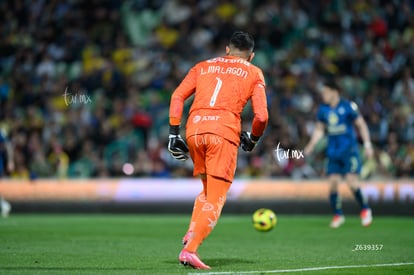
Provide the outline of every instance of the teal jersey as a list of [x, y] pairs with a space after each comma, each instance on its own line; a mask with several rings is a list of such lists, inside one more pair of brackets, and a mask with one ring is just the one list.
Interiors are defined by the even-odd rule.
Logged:
[[361, 165], [358, 142], [354, 124], [355, 120], [360, 116], [356, 103], [347, 100], [341, 99], [335, 107], [325, 104], [321, 105], [316, 118], [325, 125], [328, 142], [326, 150], [326, 155], [328, 158], [328, 165], [327, 174], [331, 174], [336, 173], [340, 174], [353, 173], [359, 173]]

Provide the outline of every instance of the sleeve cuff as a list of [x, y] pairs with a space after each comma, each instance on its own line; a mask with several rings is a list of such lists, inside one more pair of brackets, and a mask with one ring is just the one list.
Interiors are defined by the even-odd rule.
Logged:
[[170, 125], [170, 134], [175, 135], [179, 135], [179, 125]]
[[251, 140], [255, 143], [257, 143], [260, 138], [260, 136], [254, 136], [252, 133], [251, 135]]

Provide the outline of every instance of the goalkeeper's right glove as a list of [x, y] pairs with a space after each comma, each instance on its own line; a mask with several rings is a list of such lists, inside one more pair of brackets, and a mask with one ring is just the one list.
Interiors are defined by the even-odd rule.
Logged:
[[240, 140], [242, 149], [247, 152], [251, 152], [254, 148], [258, 141], [260, 137], [257, 137], [246, 131], [242, 131], [241, 134]]
[[189, 150], [185, 142], [179, 133], [179, 126], [170, 126], [170, 130], [168, 147], [168, 151], [171, 153], [172, 157], [178, 160], [183, 161], [187, 160], [189, 158], [188, 154]]

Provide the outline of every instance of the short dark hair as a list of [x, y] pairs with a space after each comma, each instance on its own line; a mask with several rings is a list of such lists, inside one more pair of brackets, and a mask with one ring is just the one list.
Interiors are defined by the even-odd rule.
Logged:
[[339, 94], [341, 92], [341, 88], [336, 79], [332, 77], [329, 77], [327, 78], [323, 81], [323, 86], [325, 86], [331, 89], [338, 91]]
[[253, 51], [255, 45], [253, 37], [248, 33], [241, 31], [235, 31], [232, 35], [230, 39], [230, 46], [232, 46], [242, 51]]

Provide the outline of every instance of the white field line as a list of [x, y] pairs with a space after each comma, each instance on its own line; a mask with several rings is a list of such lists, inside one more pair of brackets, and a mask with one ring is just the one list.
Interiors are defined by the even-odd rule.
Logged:
[[414, 262], [408, 262], [406, 263], [390, 263], [378, 264], [356, 265], [336, 266], [314, 267], [305, 268], [291, 269], [268, 270], [254, 271], [242, 271], [230, 272], [232, 271], [224, 272], [213, 272], [187, 273], [190, 275], [215, 275], [236, 274], [240, 274], [238, 275], [247, 274], [253, 274], [276, 273], [284, 273], [297, 272], [316, 271], [320, 270], [339, 269], [365, 268], [374, 267], [400, 266], [410, 265], [414, 265]]

